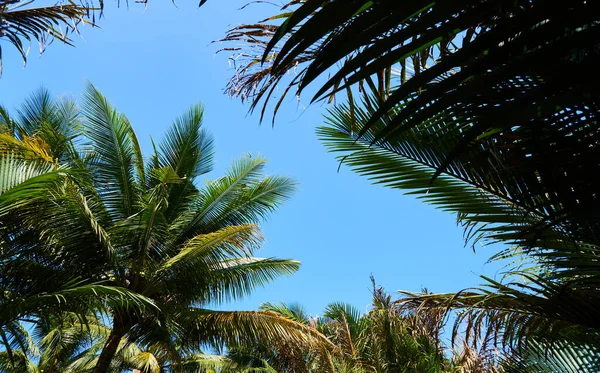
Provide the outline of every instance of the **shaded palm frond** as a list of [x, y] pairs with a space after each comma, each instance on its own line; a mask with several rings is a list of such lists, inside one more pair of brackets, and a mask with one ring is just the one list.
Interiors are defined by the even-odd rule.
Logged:
[[[78, 4], [72, 1], [50, 6], [32, 7], [33, 0], [1, 0], [0, 5], [0, 38], [9, 41], [18, 51], [25, 63], [31, 46], [27, 45], [34, 39], [40, 44], [40, 52], [43, 52], [47, 45], [54, 39], [72, 45], [69, 34], [77, 31], [77, 26], [82, 22], [92, 24], [88, 21], [90, 14], [94, 9], [92, 5], [83, 3]], [[1, 53], [0, 48], [0, 73], [2, 72]]]
[[418, 294], [403, 292], [404, 297], [397, 302], [401, 308], [414, 310], [416, 314], [427, 313], [431, 310], [441, 310], [445, 312], [458, 311], [453, 329], [453, 338], [463, 332], [467, 340], [476, 345], [482, 341], [505, 348], [511, 348], [525, 343], [529, 340], [541, 337], [556, 340], [562, 338], [567, 331], [572, 338], [581, 342], [594, 339], [600, 328], [595, 316], [600, 298], [595, 290], [577, 288], [576, 284], [552, 282], [539, 277], [526, 276], [530, 283], [513, 283], [503, 284], [485, 277], [487, 287], [447, 294]]
[[[551, 240], [555, 241], [553, 246], [564, 247], [565, 235], [549, 229], [545, 221], [551, 222], [544, 209], [543, 200], [535, 207], [536, 199], [532, 200], [533, 208], [515, 196], [521, 188], [527, 188], [526, 181], [517, 179], [501, 162], [492, 146], [482, 146], [475, 148], [434, 179], [438, 167], [452, 147], [452, 132], [438, 132], [437, 122], [428, 123], [405, 132], [403, 136], [392, 140], [381, 141], [371, 144], [377, 130], [386, 124], [382, 122], [359, 138], [357, 134], [363, 127], [373, 109], [369, 109], [367, 100], [364, 105], [355, 105], [351, 115], [349, 106], [341, 105], [331, 109], [328, 118], [328, 126], [318, 128], [317, 133], [328, 149], [339, 154], [338, 159], [359, 173], [380, 184], [405, 191], [441, 209], [458, 214], [460, 221], [466, 225], [467, 239], [485, 239], [492, 242], [513, 240], [526, 246], [536, 247], [538, 240], [544, 240], [545, 247], [552, 247]], [[461, 129], [458, 123], [453, 129], [453, 133], [459, 133]], [[497, 173], [506, 172], [505, 179]], [[508, 178], [515, 183], [504, 183]], [[494, 171], [486, 169], [490, 164]]]
[[547, 373], [554, 372], [577, 373], [575, 372], [587, 373], [596, 372], [600, 367], [600, 351], [596, 345], [583, 344], [566, 340], [551, 342], [543, 342], [532, 340], [509, 356], [502, 363], [502, 371], [508, 373], [524, 373], [528, 372]]

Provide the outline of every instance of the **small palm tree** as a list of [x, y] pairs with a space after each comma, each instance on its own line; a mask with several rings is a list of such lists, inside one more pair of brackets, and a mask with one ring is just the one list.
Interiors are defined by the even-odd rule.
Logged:
[[[99, 354], [94, 372], [107, 372], [123, 340], [162, 351], [166, 361], [178, 362], [204, 345], [220, 346], [224, 344], [260, 340], [265, 343], [287, 340], [299, 344], [327, 341], [311, 329], [272, 313], [215, 311], [204, 307], [237, 299], [281, 275], [293, 273], [300, 264], [295, 261], [251, 256], [263, 241], [257, 224], [289, 197], [295, 185], [289, 178], [277, 176], [262, 177], [265, 159], [247, 156], [234, 163], [227, 175], [198, 188], [195, 180], [212, 169], [212, 139], [201, 127], [203, 108], [197, 104], [176, 121], [145, 163], [135, 134], [127, 118], [113, 109], [97, 89], [90, 85], [86, 90], [81, 112], [73, 105], [55, 103], [44, 92], [29, 100], [16, 118], [5, 117], [6, 125], [19, 141], [42, 141], [50, 160], [46, 164], [70, 171], [71, 175], [53, 187], [34, 205], [20, 206], [13, 223], [28, 227], [27, 237], [16, 243], [14, 251], [22, 252], [26, 244], [43, 272], [49, 262], [53, 268], [65, 269], [87, 282], [100, 282], [122, 288], [152, 302], [156, 307], [134, 308], [113, 304], [104, 310], [111, 318], [112, 328]], [[7, 260], [9, 267], [17, 264]], [[39, 156], [35, 162], [45, 162]]]

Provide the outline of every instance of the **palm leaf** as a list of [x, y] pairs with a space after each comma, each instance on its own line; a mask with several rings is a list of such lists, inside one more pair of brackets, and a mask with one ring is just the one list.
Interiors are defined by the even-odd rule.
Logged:
[[[86, 20], [93, 8], [89, 5], [72, 2], [49, 6], [35, 7], [28, 6], [35, 1], [4, 0], [0, 1], [0, 38], [7, 40], [18, 50], [25, 63], [29, 49], [28, 43], [35, 39], [40, 45], [41, 52], [54, 39], [72, 45], [69, 36], [71, 32], [77, 31], [77, 25], [82, 22], [91, 23]], [[0, 57], [0, 73], [3, 71]]]
[[176, 237], [176, 243], [182, 243], [198, 234], [213, 232], [230, 225], [251, 224], [256, 224], [265, 218], [290, 197], [295, 185], [291, 179], [279, 176], [261, 177], [266, 162], [264, 158], [247, 156], [235, 162], [227, 176], [208, 183], [199, 193], [198, 197], [193, 202], [192, 208], [180, 216], [173, 224], [173, 233]]
[[132, 215], [135, 208], [137, 191], [140, 187], [138, 182], [142, 176], [135, 172], [143, 169], [140, 149], [131, 125], [125, 116], [118, 113], [94, 86], [89, 85], [84, 96], [83, 109], [85, 131], [86, 135], [92, 142], [96, 156], [93, 172], [94, 180], [97, 184], [97, 188], [105, 204], [110, 211], [124, 217]]
[[330, 349], [335, 350], [335, 346], [317, 331], [309, 327], [274, 313], [250, 311], [218, 311], [191, 308], [186, 312], [180, 315], [182, 322], [193, 327], [187, 337], [187, 343], [210, 343], [216, 345], [226, 344], [231, 345], [240, 345], [256, 343], [267, 344], [275, 346], [283, 341], [301, 346], [317, 346], [319, 350]]

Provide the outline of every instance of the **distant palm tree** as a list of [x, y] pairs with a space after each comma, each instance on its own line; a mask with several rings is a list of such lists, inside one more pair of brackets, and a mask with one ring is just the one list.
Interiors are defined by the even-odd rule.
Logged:
[[[53, 102], [45, 92], [31, 98], [15, 119], [3, 114], [6, 126], [19, 142], [39, 142], [47, 157], [34, 154], [35, 162], [57, 170], [64, 170], [70, 174], [52, 188], [30, 191], [41, 195], [35, 204], [14, 205], [11, 223], [28, 229], [10, 250], [20, 261], [14, 260], [7, 254], [5, 266], [16, 274], [20, 272], [24, 260], [36, 266], [40, 278], [45, 271], [61, 269], [88, 282], [99, 282], [124, 289], [152, 302], [156, 307], [135, 308], [114, 303], [104, 310], [111, 318], [111, 330], [100, 352], [94, 372], [107, 372], [123, 340], [145, 347], [159, 348], [169, 361], [177, 362], [205, 345], [217, 346], [242, 341], [269, 343], [288, 340], [301, 345], [315, 343], [324, 347], [327, 341], [309, 328], [269, 312], [237, 312], [208, 310], [206, 306], [237, 299], [283, 274], [293, 273], [299, 266], [297, 261], [252, 257], [262, 240], [257, 224], [289, 197], [295, 184], [287, 177], [261, 175], [266, 161], [248, 155], [236, 162], [226, 176], [207, 183], [201, 190], [195, 184], [197, 178], [211, 170], [213, 153], [211, 137], [201, 128], [203, 109], [197, 104], [176, 121], [145, 163], [136, 136], [127, 118], [113, 109], [97, 89], [90, 85], [86, 91], [81, 112], [74, 105]], [[15, 234], [5, 229], [7, 237]]]
[[[258, 345], [250, 346], [241, 346], [228, 356], [242, 366], [244, 362], [250, 367], [270, 369], [278, 372], [310, 373], [323, 371], [324, 366], [331, 363], [334, 373], [384, 373], [407, 372], [458, 372], [462, 367], [460, 358], [451, 360], [445, 357], [441, 337], [443, 316], [439, 319], [427, 318], [418, 318], [412, 313], [403, 311], [382, 288], [374, 286], [372, 307], [364, 314], [351, 305], [341, 302], [335, 302], [328, 305], [321, 317], [310, 317], [299, 304], [262, 304], [261, 310], [277, 313], [291, 320], [314, 327], [327, 337], [337, 348], [339, 353], [334, 356], [330, 362], [320, 361], [318, 356], [309, 350], [284, 348], [282, 354], [278, 350]], [[464, 368], [462, 372], [476, 372]]]

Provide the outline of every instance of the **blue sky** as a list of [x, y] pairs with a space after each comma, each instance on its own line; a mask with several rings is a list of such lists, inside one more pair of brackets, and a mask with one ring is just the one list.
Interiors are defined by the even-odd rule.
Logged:
[[231, 162], [246, 153], [260, 154], [269, 159], [268, 172], [293, 176], [300, 185], [294, 197], [265, 224], [263, 232], [267, 241], [259, 256], [275, 256], [300, 260], [303, 266], [297, 274], [279, 280], [238, 303], [225, 305], [229, 309], [253, 309], [263, 302], [300, 302], [313, 315], [319, 314], [330, 301], [347, 301], [365, 311], [370, 301], [370, 273], [389, 291], [401, 289], [417, 291], [424, 287], [436, 292], [450, 292], [481, 283], [478, 275], [498, 276], [499, 266], [484, 264], [495, 249], [478, 247], [476, 256], [464, 243], [461, 228], [457, 227], [454, 216], [437, 210], [397, 191], [373, 185], [344, 167], [337, 173], [338, 164], [317, 140], [314, 130], [322, 121], [323, 106], [317, 105], [304, 109], [293, 97], [283, 105], [274, 127], [267, 123], [259, 126], [258, 115], [248, 115], [248, 107], [223, 95], [223, 89], [232, 72], [226, 53], [214, 54], [222, 45], [210, 43], [222, 37], [228, 28], [244, 22], [251, 23], [278, 9], [270, 5], [258, 4], [238, 11], [245, 2], [237, 0], [223, 1], [211, 0], [200, 9], [194, 1], [178, 1], [175, 6], [169, 1], [150, 0], [147, 8], [135, 3], [117, 8], [116, 2], [106, 1], [105, 17], [99, 21], [100, 28], [81, 27], [82, 36], [74, 36], [75, 48], [53, 43], [40, 58], [36, 44], [32, 44], [27, 67], [23, 67], [16, 50], [2, 41], [4, 71], [0, 83], [0, 103], [13, 110], [33, 91], [43, 85], [55, 94], [79, 98], [88, 80], [97, 86], [121, 112], [125, 113], [134, 125], [146, 154], [150, 151], [150, 136], [159, 140], [173, 119], [195, 102], [205, 103], [205, 127], [216, 137], [216, 168], [207, 178], [219, 177]]

